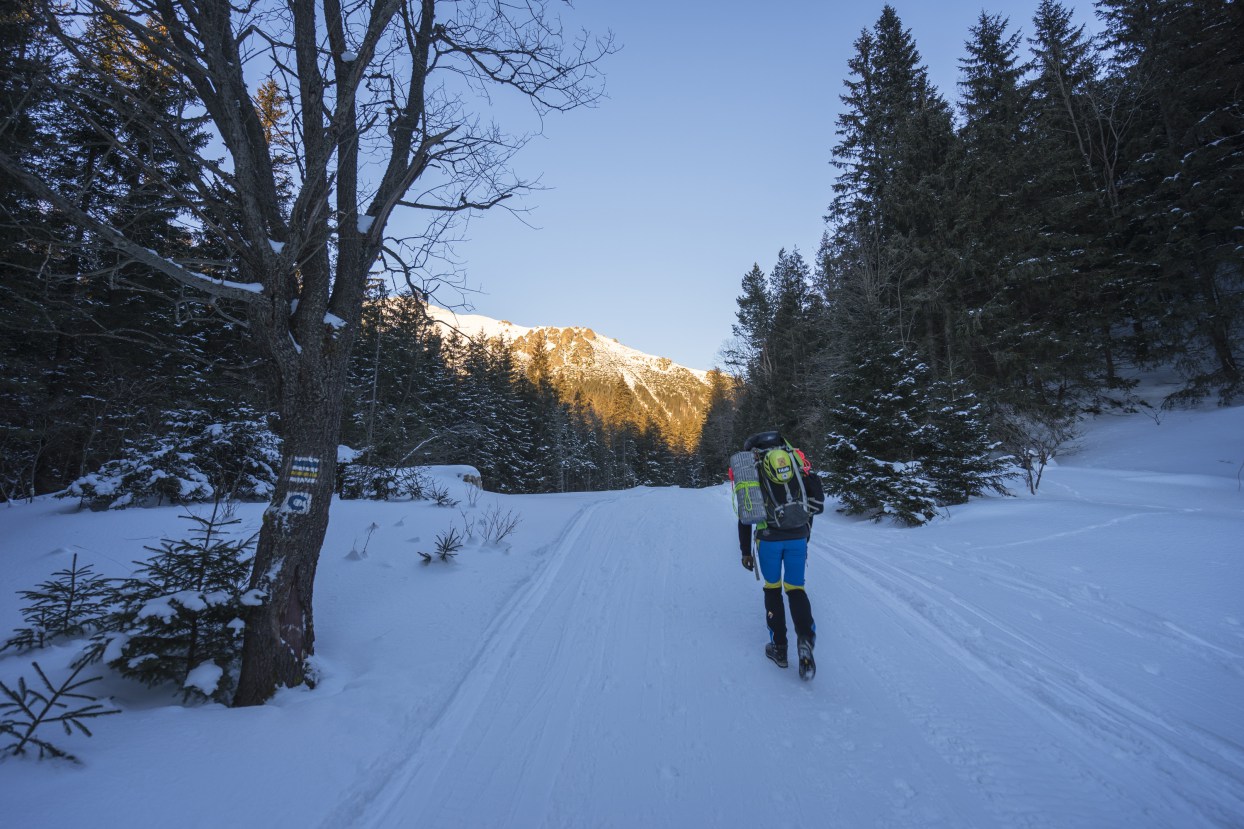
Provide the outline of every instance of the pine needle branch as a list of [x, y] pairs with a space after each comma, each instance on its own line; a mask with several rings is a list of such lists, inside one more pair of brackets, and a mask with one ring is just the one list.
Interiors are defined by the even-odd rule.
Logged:
[[[33, 665], [47, 692], [30, 688], [23, 677], [19, 677], [16, 691], [0, 681], [0, 691], [9, 701], [0, 702], [0, 734], [12, 736], [16, 740], [0, 748], [0, 754], [24, 755], [30, 745], [37, 746], [40, 760], [49, 757], [66, 759], [72, 762], [80, 762], [78, 758], [34, 733], [45, 724], [60, 723], [68, 736], [76, 730], [89, 737], [92, 733], [82, 720], [119, 713], [119, 709], [107, 709], [93, 696], [79, 692], [84, 687], [102, 678], [97, 676], [77, 682], [77, 677], [86, 665], [79, 665], [59, 687], [54, 686], [37, 661]], [[90, 703], [71, 709], [71, 700]]]

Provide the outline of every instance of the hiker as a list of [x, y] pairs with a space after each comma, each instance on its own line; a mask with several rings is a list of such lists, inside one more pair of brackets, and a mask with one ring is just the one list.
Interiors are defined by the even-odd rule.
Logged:
[[[765, 649], [766, 656], [782, 668], [788, 667], [787, 654], [788, 644], [786, 614], [782, 594], [784, 588], [789, 601], [791, 617], [796, 634], [800, 677], [810, 680], [816, 671], [812, 653], [815, 643], [815, 626], [805, 586], [805, 571], [813, 516], [824, 510], [824, 494], [820, 478], [812, 472], [805, 456], [774, 430], [753, 435], [744, 442], [744, 452], [732, 457], [731, 475], [735, 482], [736, 497], [742, 498], [741, 491], [750, 485], [739, 480], [750, 476], [745, 470], [749, 452], [754, 460], [756, 487], [763, 500], [763, 519], [749, 520], [760, 515], [739, 514], [738, 531], [743, 567], [751, 572], [758, 562], [764, 585], [764, 603], [770, 640]], [[736, 478], [736, 464], [742, 473]]]

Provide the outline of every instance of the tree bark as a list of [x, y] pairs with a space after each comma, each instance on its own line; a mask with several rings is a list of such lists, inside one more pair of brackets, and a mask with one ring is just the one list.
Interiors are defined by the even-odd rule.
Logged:
[[252, 606], [246, 620], [242, 665], [234, 706], [261, 705], [280, 688], [314, 683], [307, 673], [306, 660], [314, 651], [315, 639], [313, 589], [320, 551], [329, 521], [329, 511], [334, 485], [345, 375], [345, 360], [337, 360], [319, 372], [311, 372], [287, 398], [282, 413], [286, 433], [283, 444], [281, 473], [272, 503], [265, 512], [249, 587], [263, 597], [262, 603]]

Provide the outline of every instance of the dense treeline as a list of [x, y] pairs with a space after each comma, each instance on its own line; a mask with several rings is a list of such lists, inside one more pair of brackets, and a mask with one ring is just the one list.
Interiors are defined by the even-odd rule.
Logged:
[[[289, 428], [276, 414], [281, 378], [248, 347], [245, 318], [227, 300], [203, 298], [117, 252], [106, 240], [0, 171], [0, 460], [0, 498], [6, 500], [57, 491], [103, 468], [103, 473], [71, 490], [93, 504], [116, 504], [118, 485], [133, 489], [144, 468], [165, 478], [134, 495], [178, 498], [177, 482], [193, 479], [193, 493], [239, 491], [233, 481], [198, 482], [199, 468], [179, 463], [177, 456], [202, 445], [228, 424], [249, 434], [233, 444], [269, 447], [233, 458], [233, 469], [275, 466], [264, 425], [279, 435]], [[646, 418], [623, 383], [604, 412], [575, 399], [573, 389], [555, 387], [539, 358], [519, 363], [506, 345], [448, 339], [431, 327], [410, 292], [368, 301], [354, 345], [342, 434], [367, 470], [345, 469], [343, 476], [392, 475], [399, 465], [433, 462], [477, 465], [487, 487], [508, 491], [541, 492], [697, 482], [698, 457]], [[194, 94], [118, 23], [97, 17], [91, 37], [110, 42], [108, 63], [94, 66], [70, 59], [19, 0], [0, 1], [0, 151], [60, 192], [76, 194], [76, 207], [99, 217], [169, 260], [198, 263], [204, 273], [235, 280], [231, 252], [220, 248], [218, 236], [195, 224], [178, 191], [200, 187], [167, 159], [175, 152], [207, 143]], [[271, 78], [254, 91], [253, 102], [274, 153], [274, 172], [288, 205], [296, 160], [288, 153], [289, 103]], [[150, 109], [142, 114], [119, 104], [120, 90]]]
[[363, 329], [354, 355], [347, 407], [351, 414], [343, 434], [351, 446], [366, 447], [358, 463], [393, 468], [416, 462], [471, 464], [479, 469], [487, 487], [509, 492], [546, 492], [614, 489], [645, 485], [694, 485], [701, 482], [697, 458], [691, 450], [677, 448], [636, 402], [633, 392], [619, 379], [613, 395], [597, 396], [609, 404], [593, 408], [571, 385], [559, 384], [550, 369], [548, 351], [537, 350], [521, 363], [510, 343], [499, 340], [467, 340], [429, 320], [421, 299], [407, 293], [387, 296], [377, 293], [365, 307]]
[[[521, 361], [504, 345], [459, 341], [430, 326], [413, 296], [369, 300], [354, 344], [343, 441], [362, 452], [357, 463], [388, 471], [409, 462], [469, 463], [482, 469], [486, 485], [509, 491], [551, 491], [715, 482], [744, 434], [778, 426], [827, 465], [835, 492], [856, 511], [919, 521], [938, 505], [1001, 486], [993, 459], [1009, 454], [1026, 464], [1086, 411], [1128, 403], [1129, 377], [1137, 367], [1175, 366], [1185, 381], [1171, 403], [1239, 398], [1244, 166], [1244, 24], [1238, 4], [1219, 0], [1107, 0], [1098, 4], [1105, 31], [1094, 40], [1060, 3], [1042, 0], [1028, 28], [985, 12], [969, 33], [955, 106], [930, 85], [915, 43], [890, 6], [857, 40], [847, 73], [836, 142], [826, 148], [839, 171], [822, 245], [810, 262], [799, 251], [781, 251], [769, 273], [756, 266], [744, 275], [727, 375], [716, 373], [696, 453], [687, 434], [665, 434], [645, 416], [626, 383], [592, 393], [596, 406], [553, 378], [538, 354]], [[201, 435], [216, 421], [253, 424], [277, 408], [279, 378], [248, 346], [244, 321], [226, 299], [208, 301], [120, 254], [99, 235], [0, 172], [0, 498], [52, 492], [188, 423]], [[0, 0], [0, 151], [153, 251], [230, 279], [230, 254], [189, 217], [176, 188], [195, 188], [170, 156], [207, 142], [193, 94], [120, 27], [97, 21], [92, 37], [113, 43], [111, 63], [91, 68], [67, 59], [18, 0]], [[270, 81], [253, 94], [287, 198], [297, 161], [287, 153], [288, 103]], [[149, 110], [116, 105], [119, 82]]]
[[[0, 494], [6, 499], [54, 491], [106, 461], [122, 456], [129, 442], [160, 429], [170, 411], [188, 406], [225, 412], [243, 400], [269, 412], [264, 367], [251, 364], [237, 321], [119, 254], [102, 239], [32, 195], [12, 177], [0, 171], [0, 365]], [[184, 129], [175, 135], [152, 132], [149, 121], [124, 116], [113, 87], [101, 77], [66, 63], [23, 2], [0, 0], [0, 150], [74, 197], [82, 210], [106, 217], [149, 248], [169, 256], [218, 258], [184, 220], [182, 205], [163, 186], [165, 179], [191, 186], [167, 157], [173, 143], [202, 146], [205, 141], [194, 118], [181, 119]], [[150, 107], [172, 112], [188, 112], [193, 103], [146, 54], [117, 28], [98, 24], [91, 36], [117, 42], [117, 59], [105, 69], [139, 91]]]
[[1105, 30], [1093, 39], [1059, 2], [1041, 0], [1026, 34], [1003, 17], [982, 12], [965, 45], [956, 111], [930, 83], [913, 38], [890, 5], [854, 43], [831, 160], [839, 171], [821, 246], [810, 266], [798, 252], [782, 251], [768, 275], [757, 266], [743, 276], [734, 344], [726, 356], [742, 383], [710, 412], [701, 448], [707, 464], [719, 463], [749, 430], [777, 426], [825, 459], [832, 489], [852, 512], [919, 523], [938, 507], [1002, 485], [989, 459], [1009, 456], [1030, 468], [1084, 413], [1129, 403], [1130, 378], [1139, 368], [1175, 367], [1184, 383], [1167, 403], [1238, 400], [1242, 392], [1241, 337], [1244, 332], [1244, 66], [1244, 19], [1239, 4], [1218, 0], [1103, 0], [1095, 5]]

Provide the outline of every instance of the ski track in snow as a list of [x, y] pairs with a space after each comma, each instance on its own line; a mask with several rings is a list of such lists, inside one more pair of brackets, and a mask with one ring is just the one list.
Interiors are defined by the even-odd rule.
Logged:
[[[1149, 642], [1158, 641], [1184, 650], [1193, 656], [1209, 663], [1223, 667], [1240, 676], [1244, 676], [1244, 651], [1235, 652], [1209, 642], [1152, 613], [1111, 600], [1095, 583], [1081, 581], [1064, 584], [1062, 593], [1044, 585], [1035, 573], [1003, 560], [989, 560], [982, 557], [971, 561], [974, 572], [985, 581], [996, 587], [1042, 601], [1053, 603], [1064, 609], [1076, 609], [1101, 625], [1116, 628], [1132, 636]], [[955, 567], [955, 562], [946, 551], [934, 548], [944, 554], [942, 562]], [[999, 571], [985, 575], [983, 570], [986, 565]]]
[[602, 503], [594, 502], [577, 511], [557, 538], [550, 545], [549, 561], [525, 582], [517, 586], [509, 602], [488, 628], [481, 653], [431, 724], [410, 723], [404, 728], [405, 740], [372, 767], [366, 777], [323, 823], [325, 829], [353, 824], [365, 814], [392, 808], [391, 801], [414, 776], [424, 771], [423, 767], [454, 748], [460, 723], [474, 716], [487, 693], [514, 654], [516, 643], [552, 585], [565, 561]]
[[[818, 556], [869, 594], [913, 640], [943, 660], [956, 660], [984, 686], [968, 691], [981, 715], [1012, 709], [1017, 719], [1010, 726], [943, 717], [949, 683], [938, 683], [936, 696], [912, 684], [913, 675], [894, 664], [884, 668], [913, 718], [925, 722], [930, 738], [953, 764], [970, 767], [970, 775], [987, 782], [991, 798], [1004, 825], [1066, 826], [1066, 812], [1043, 821], [1040, 806], [1025, 813], [1026, 792], [1050, 789], [1050, 783], [1034, 788], [1028, 765], [1017, 768], [1022, 774], [1009, 781], [999, 753], [991, 748], [1000, 734], [1021, 729], [1031, 754], [1048, 757], [1038, 767], [1070, 777], [1053, 785], [1072, 798], [1078, 789], [1087, 798], [1081, 806], [1065, 803], [1062, 808], [1085, 815], [1084, 825], [1171, 825], [1238, 826], [1244, 811], [1244, 748], [1188, 723], [1177, 722], [1122, 689], [1107, 687], [1046, 645], [896, 561], [910, 562], [915, 552], [854, 540], [851, 548], [836, 543], [813, 544]], [[1146, 618], [1087, 589], [1073, 601], [1039, 585], [1036, 579], [986, 572], [977, 560], [973, 571], [998, 590], [1010, 590], [1085, 612], [1089, 622], [1117, 628], [1140, 639], [1159, 639], [1240, 675], [1244, 658], [1186, 633], [1168, 621]], [[1094, 816], [1104, 798], [1110, 807]]]
[[[659, 496], [640, 490], [605, 505], [594, 504], [575, 518], [554, 546], [554, 553], [530, 589], [521, 592], [495, 624], [475, 665], [412, 755], [358, 821], [365, 826], [598, 825], [571, 810], [559, 816], [548, 811], [551, 803], [578, 809], [584, 801], [572, 791], [558, 788], [597, 777], [590, 769], [575, 768], [585, 757], [613, 755], [609, 741], [622, 738], [617, 748], [626, 753], [625, 737], [600, 726], [644, 719], [646, 704], [661, 703], [664, 692], [651, 678], [643, 679], [641, 660], [654, 659], [658, 671], [668, 664], [665, 653], [636, 654], [610, 646], [632, 635], [631, 622], [644, 622], [651, 641], [664, 641], [666, 618], [652, 603], [652, 578], [665, 590], [670, 586], [667, 556], [655, 558], [653, 571], [633, 548], [637, 539], [647, 542], [656, 528], [634, 498], [646, 498], [651, 506]], [[633, 710], [602, 720], [593, 712], [602, 697]], [[677, 780], [677, 768], [665, 765], [657, 771], [666, 781]], [[600, 770], [601, 783], [610, 784], [614, 770]], [[584, 738], [594, 742], [587, 752], [575, 744]], [[482, 797], [488, 810], [482, 814], [472, 810]]]
[[[851, 826], [1237, 826], [1244, 809], [1244, 748], [1112, 681], [1076, 648], [1080, 628], [1109, 631], [1212, 669], [1244, 676], [1244, 657], [1154, 614], [1113, 599], [1086, 579], [1059, 581], [998, 558], [928, 546], [921, 536], [855, 532], [830, 523], [813, 534], [808, 586], [820, 629], [817, 681], [801, 684], [794, 670], [775, 670], [760, 654], [765, 639], [758, 584], [737, 569], [733, 525], [721, 519], [720, 491], [683, 492], [675, 500], [642, 488], [580, 509], [546, 551], [546, 560], [495, 619], [476, 659], [430, 723], [406, 722], [396, 745], [363, 776], [323, 826], [515, 827], [744, 825]], [[790, 763], [807, 754], [815, 746], [816, 763]]]

